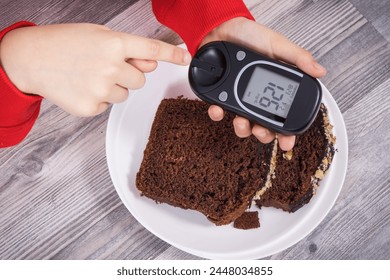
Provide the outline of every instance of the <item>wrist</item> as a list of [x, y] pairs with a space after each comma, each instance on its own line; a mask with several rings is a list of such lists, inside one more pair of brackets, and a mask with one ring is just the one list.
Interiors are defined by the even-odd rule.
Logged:
[[249, 21], [253, 21], [249, 19], [244, 17], [237, 17], [228, 20], [222, 23], [218, 26], [216, 27], [212, 30], [204, 37], [199, 46], [199, 48], [204, 45], [210, 42], [215, 41], [237, 41], [240, 37], [240, 28], [242, 31], [243, 25], [244, 25]]
[[12, 32], [12, 30], [3, 35], [0, 39], [0, 66], [4, 71], [3, 58], [5, 56], [4, 51], [6, 43], [3, 43], [7, 40], [5, 38], [7, 35], [8, 34]]
[[23, 34], [21, 35], [21, 31], [25, 28], [19, 28], [6, 33], [1, 42], [0, 54], [1, 66], [10, 81], [14, 84], [16, 88], [22, 92], [29, 92], [27, 85], [24, 78], [24, 74], [26, 71], [28, 60], [22, 59], [24, 50], [28, 49], [27, 45], [23, 43]]
[[[23, 65], [14, 65], [15, 63], [11, 61], [20, 53], [22, 48], [27, 48], [27, 45], [22, 47], [16, 38], [16, 40], [13, 38], [15, 33], [24, 28], [24, 27], [35, 26], [32, 22], [22, 21], [14, 24], [0, 31], [0, 67], [3, 73], [9, 82], [13, 84], [19, 91], [23, 91], [23, 87], [15, 74], [16, 72], [21, 73], [23, 72]], [[25, 64], [29, 63], [25, 60]]]

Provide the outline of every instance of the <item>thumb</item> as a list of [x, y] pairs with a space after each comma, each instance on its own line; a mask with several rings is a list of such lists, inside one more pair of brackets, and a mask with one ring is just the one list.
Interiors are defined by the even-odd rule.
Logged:
[[302, 50], [302, 51], [296, 53], [296, 58], [294, 64], [300, 69], [306, 73], [316, 78], [318, 78], [322, 77], [326, 75], [326, 69], [315, 60], [309, 52], [303, 49]]
[[271, 55], [275, 58], [297, 66], [300, 69], [306, 73], [314, 77], [319, 78], [326, 74], [326, 69], [322, 66], [315, 60], [310, 52], [304, 49], [290, 40], [284, 36], [272, 30], [268, 29], [267, 31], [269, 43], [271, 48]]

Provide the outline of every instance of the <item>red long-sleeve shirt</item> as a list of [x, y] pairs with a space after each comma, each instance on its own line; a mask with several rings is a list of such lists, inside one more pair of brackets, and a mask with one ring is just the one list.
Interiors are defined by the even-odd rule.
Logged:
[[[253, 19], [247, 8], [242, 0], [152, 0], [153, 11], [156, 17], [159, 21], [179, 34], [187, 46], [189, 51], [194, 54], [203, 38], [213, 29], [220, 24], [230, 19], [241, 16]], [[11, 82], [2, 68], [0, 66], [0, 148], [16, 145], [24, 139], [31, 129], [39, 114], [42, 97], [35, 95], [24, 94]], [[0, 42], [7, 32], [17, 28], [35, 25], [32, 23], [24, 21], [10, 26], [0, 32]]]
[[[9, 79], [3, 69], [0, 66], [0, 148], [15, 145], [25, 138], [25, 137], [31, 129], [39, 114], [42, 97], [35, 95], [27, 95], [18, 90]], [[6, 28], [0, 32], [0, 43], [5, 34], [10, 31], [17, 28], [35, 25], [28, 22], [19, 22]]]

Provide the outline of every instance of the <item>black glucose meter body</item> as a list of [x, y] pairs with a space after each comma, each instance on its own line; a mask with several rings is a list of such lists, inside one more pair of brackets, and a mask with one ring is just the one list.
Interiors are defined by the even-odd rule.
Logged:
[[246, 118], [253, 122], [285, 135], [301, 134], [309, 128], [318, 113], [322, 98], [321, 86], [317, 80], [292, 66], [269, 58], [241, 46], [226, 41], [219, 41], [206, 44], [197, 51], [189, 67], [189, 80], [191, 88], [198, 97], [210, 104], [218, 105], [226, 110]]

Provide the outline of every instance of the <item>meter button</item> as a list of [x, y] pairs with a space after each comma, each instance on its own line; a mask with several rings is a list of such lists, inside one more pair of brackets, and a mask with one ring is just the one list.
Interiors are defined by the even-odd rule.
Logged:
[[238, 51], [236, 54], [236, 59], [239, 61], [241, 61], [245, 59], [246, 55], [247, 54], [243, 51]]
[[228, 93], [226, 91], [222, 91], [219, 95], [218, 98], [221, 102], [225, 102], [226, 101], [228, 97]]

